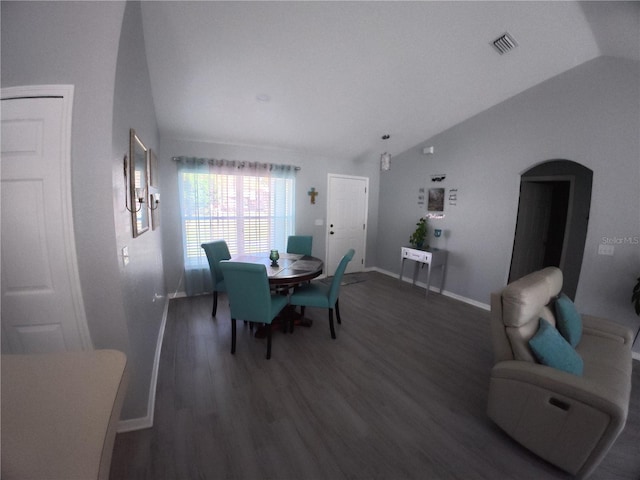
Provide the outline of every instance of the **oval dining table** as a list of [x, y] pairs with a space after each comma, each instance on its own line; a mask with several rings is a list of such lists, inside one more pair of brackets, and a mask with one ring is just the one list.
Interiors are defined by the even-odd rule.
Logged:
[[[232, 255], [231, 261], [248, 263], [261, 264], [265, 265], [269, 282], [269, 284], [283, 294], [287, 294], [289, 290], [299, 284], [304, 283], [321, 275], [323, 271], [323, 261], [313, 256], [287, 253], [281, 253], [276, 265], [274, 266], [269, 258], [270, 252], [255, 253]], [[283, 311], [284, 320], [285, 326], [293, 317], [295, 325], [307, 326], [311, 326], [312, 321], [301, 316], [297, 319], [294, 307], [287, 305]], [[259, 328], [256, 332], [256, 337], [260, 337], [264, 336], [264, 329]]]
[[323, 261], [315, 257], [305, 255], [285, 253], [281, 253], [276, 266], [272, 266], [272, 262], [269, 258], [269, 252], [264, 253], [257, 253], [233, 255], [231, 261], [259, 264], [265, 265], [270, 285], [280, 287], [291, 287], [310, 280], [317, 277], [322, 274], [323, 268]]

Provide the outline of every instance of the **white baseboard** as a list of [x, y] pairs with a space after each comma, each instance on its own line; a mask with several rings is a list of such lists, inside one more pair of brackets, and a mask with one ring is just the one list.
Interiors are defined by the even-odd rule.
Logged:
[[[489, 311], [490, 309], [490, 305], [450, 292], [446, 290], [442, 290], [442, 295], [452, 298], [477, 307]], [[376, 271], [391, 277], [398, 278], [398, 274], [392, 273], [392, 272], [375, 267], [370, 268], [366, 271]], [[426, 288], [426, 283], [419, 281], [415, 284], [422, 288]], [[409, 283], [412, 283], [412, 279], [403, 276], [402, 281]], [[430, 291], [439, 292], [439, 288], [433, 287], [435, 286], [430, 286]]]
[[636, 360], [639, 360], [640, 362], [640, 352], [637, 352], [633, 351], [632, 354], [632, 358]]
[[158, 334], [150, 383], [147, 408], [147, 414], [143, 417], [124, 420], [119, 420], [116, 432], [121, 433], [149, 428], [153, 426], [154, 413], [155, 409], [155, 399], [157, 384], [161, 351], [168, 313], [168, 309], [170, 296], [166, 296], [163, 314]]
[[148, 415], [143, 417], [125, 420], [119, 420], [117, 428], [117, 433], [122, 433], [139, 430], [150, 428], [153, 426], [153, 417]]

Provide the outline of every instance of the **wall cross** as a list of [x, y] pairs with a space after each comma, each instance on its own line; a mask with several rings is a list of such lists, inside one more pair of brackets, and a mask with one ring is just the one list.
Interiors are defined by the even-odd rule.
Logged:
[[309, 197], [310, 195], [310, 202], [311, 204], [315, 204], [315, 202], [316, 196], [320, 193], [316, 191], [315, 192], [315, 187], [312, 187], [308, 192]]

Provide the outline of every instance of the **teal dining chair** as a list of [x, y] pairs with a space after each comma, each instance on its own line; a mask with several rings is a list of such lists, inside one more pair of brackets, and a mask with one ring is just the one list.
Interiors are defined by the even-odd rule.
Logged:
[[286, 252], [296, 254], [307, 255], [311, 256], [312, 252], [312, 244], [313, 236], [293, 235], [288, 237], [287, 243], [287, 247]]
[[333, 319], [333, 311], [335, 307], [337, 322], [341, 325], [341, 319], [339, 309], [339, 292], [341, 281], [348, 263], [354, 256], [354, 249], [350, 249], [341, 259], [330, 286], [318, 282], [314, 282], [297, 287], [291, 295], [289, 299], [289, 303], [294, 306], [301, 306], [303, 317], [305, 306], [324, 308], [328, 308], [330, 330], [332, 339], [336, 338]]
[[225, 260], [229, 260], [231, 257], [227, 244], [224, 240], [217, 240], [207, 243], [203, 243], [201, 246], [205, 251], [209, 264], [213, 286], [213, 301], [212, 316], [215, 317], [217, 310], [218, 296], [218, 292], [227, 292], [223, 274], [219, 266], [220, 261]]
[[236, 342], [236, 320], [240, 319], [246, 321], [266, 324], [267, 342], [267, 359], [271, 358], [271, 324], [273, 320], [287, 304], [288, 300], [285, 295], [271, 295], [269, 282], [265, 265], [230, 261], [222, 261], [219, 266], [223, 273], [228, 295], [232, 325], [232, 338], [231, 353], [235, 354]]

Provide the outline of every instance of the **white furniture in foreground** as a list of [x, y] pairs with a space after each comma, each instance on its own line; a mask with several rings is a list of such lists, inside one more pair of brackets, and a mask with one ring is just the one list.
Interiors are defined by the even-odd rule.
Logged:
[[426, 295], [428, 295], [430, 284], [431, 271], [433, 267], [442, 267], [440, 287], [440, 294], [442, 292], [444, 281], [447, 256], [447, 250], [432, 248], [420, 249], [409, 247], [401, 247], [401, 269], [399, 279], [402, 280], [404, 266], [405, 260], [409, 259], [415, 262], [413, 278], [413, 284], [415, 286], [419, 263], [427, 266], [427, 272]]
[[6, 479], [57, 479], [108, 480], [115, 435], [126, 387], [126, 356], [121, 352], [112, 350], [83, 351], [36, 355], [2, 355], [1, 362], [1, 478]]

